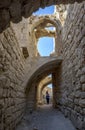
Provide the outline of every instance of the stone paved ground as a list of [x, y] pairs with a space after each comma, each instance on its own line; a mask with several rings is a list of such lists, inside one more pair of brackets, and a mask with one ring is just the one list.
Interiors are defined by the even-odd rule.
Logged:
[[37, 111], [32, 113], [32, 115], [31, 113], [29, 117], [28, 114], [26, 114], [21, 123], [17, 128], [16, 130], [76, 130], [73, 126], [70, 120], [64, 117], [62, 113], [59, 111], [52, 108], [51, 105], [46, 105], [39, 107]]

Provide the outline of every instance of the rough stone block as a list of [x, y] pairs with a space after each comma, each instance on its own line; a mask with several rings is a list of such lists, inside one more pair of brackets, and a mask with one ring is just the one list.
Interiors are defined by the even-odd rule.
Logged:
[[80, 130], [82, 130], [82, 123], [83, 123], [81, 118], [79, 116], [76, 121], [76, 128]]
[[10, 20], [10, 16], [8, 10], [3, 9], [5, 10], [0, 10], [0, 32], [4, 31], [2, 30], [5, 29], [9, 24]]
[[84, 99], [85, 99], [85, 92], [81, 92], [81, 98]]
[[74, 102], [77, 106], [79, 103], [79, 99], [74, 99]]
[[16, 23], [20, 21], [21, 21], [22, 18], [21, 13], [21, 3], [20, 5], [19, 1], [15, 1], [17, 2], [13, 2], [10, 7], [9, 9], [10, 11], [12, 21]]
[[79, 101], [79, 105], [84, 108], [85, 106], [85, 99], [80, 99]]
[[71, 111], [71, 117], [70, 118], [75, 127], [78, 125], [76, 123], [77, 119], [77, 115], [75, 111]]
[[85, 75], [82, 75], [80, 81], [82, 84], [85, 83]]
[[78, 91], [76, 92], [75, 93], [75, 97], [77, 98], [81, 97], [81, 93], [82, 92]]
[[12, 0], [1, 0], [0, 3], [0, 8], [2, 8], [6, 7], [6, 8], [10, 5], [11, 1]]
[[82, 84], [82, 91], [85, 91], [85, 84]]

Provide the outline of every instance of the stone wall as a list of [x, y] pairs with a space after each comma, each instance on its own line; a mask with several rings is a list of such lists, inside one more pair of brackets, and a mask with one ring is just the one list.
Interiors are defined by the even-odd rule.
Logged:
[[[36, 108], [36, 103], [37, 101], [36, 96], [37, 86], [36, 88], [36, 83], [34, 82], [29, 89], [29, 90], [26, 95], [27, 98], [26, 101], [27, 99], [26, 104], [26, 113], [30, 113], [34, 111]], [[28, 85], [28, 87], [29, 87], [29, 86]]]
[[25, 108], [25, 99], [24, 90], [22, 85], [23, 83], [23, 79], [25, 72], [24, 70], [25, 62], [24, 58], [21, 51], [19, 47], [19, 45], [15, 36], [12, 28], [10, 27], [1, 34], [0, 35], [0, 130], [13, 130], [13, 128], [15, 128], [17, 123], [20, 121], [23, 115]]
[[0, 1], [0, 15], [1, 19], [0, 20], [0, 32], [1, 32], [9, 26], [11, 20], [12, 21], [15, 23], [17, 23], [21, 21], [22, 20], [22, 16], [24, 16], [26, 18], [30, 16], [31, 16], [32, 13], [37, 10], [41, 7], [41, 8], [45, 8], [47, 6], [59, 4], [63, 4], [74, 3], [76, 1], [80, 2], [84, 0], [62, 0], [58, 1], [58, 0], [57, 1], [53, 0], [48, 0], [50, 1], [47, 0], [43, 1], [45, 0], [40, 1], [40, 0], [33, 1], [29, 0], [24, 0], [24, 1], [22, 0], [18, 1], [14, 0], [10, 0], [6, 1], [8, 0], [2, 0], [4, 1]]
[[[29, 28], [26, 30], [23, 27], [24, 23], [23, 24], [23, 20], [21, 24], [17, 29], [17, 24], [15, 28], [15, 29], [11, 27], [6, 29], [3, 33], [0, 34], [0, 126], [1, 130], [13, 130], [16, 126], [16, 125], [21, 119], [24, 113], [26, 102], [25, 88], [28, 81], [35, 71], [37, 73], [33, 76], [35, 77], [36, 75], [36, 83], [37, 81], [37, 77], [38, 79], [41, 74], [43, 75], [46, 70], [43, 69], [47, 69], [47, 72], [50, 71], [51, 67], [55, 67], [56, 62], [53, 66], [53, 63], [47, 66], [48, 65], [46, 63], [52, 62], [51, 61], [52, 56], [47, 59], [36, 59], [36, 48], [35, 39], [33, 39], [34, 34], [32, 34], [32, 29], [31, 31], [33, 16], [29, 21]], [[84, 2], [79, 5], [76, 2], [74, 5], [70, 5], [69, 8], [67, 17], [63, 30], [62, 34], [63, 48], [63, 59], [62, 67], [59, 68], [60, 73], [56, 70], [59, 74], [54, 74], [54, 80], [53, 84], [56, 88], [56, 86], [60, 86], [60, 88], [56, 89], [54, 93], [54, 98], [62, 95], [62, 99], [61, 100], [57, 102], [63, 112], [64, 112], [65, 116], [67, 116], [71, 119], [74, 124], [78, 129], [83, 130], [85, 129], [85, 75], [85, 14], [84, 16], [85, 8], [85, 2]], [[26, 60], [23, 55], [18, 42], [21, 42], [22, 37], [20, 37], [21, 33], [21, 29], [22, 30], [26, 31], [26, 35], [28, 43], [26, 43], [27, 49], [28, 47], [29, 56]], [[36, 85], [34, 81], [33, 83], [33, 87], [32, 85], [27, 99], [29, 104], [28, 107], [32, 106], [31, 105], [35, 106], [34, 101], [35, 101], [36, 93]], [[5, 26], [6, 25], [2, 26], [3, 20], [4, 18], [5, 22], [8, 18], [8, 22], [5, 24], [9, 23], [10, 19], [10, 18], [3, 15], [1, 15], [1, 22], [0, 26], [2, 27], [1, 32]], [[17, 10], [19, 9], [18, 7], [14, 8], [11, 7], [11, 9], [16, 10], [14, 13], [14, 19], [18, 18]], [[14, 34], [19, 31], [19, 36]], [[7, 13], [5, 9], [3, 14]], [[28, 27], [27, 23], [25, 27], [25, 28]], [[22, 36], [25, 36], [24, 31]], [[27, 87], [29, 88], [30, 87], [30, 83]], [[35, 69], [39, 70], [39, 76], [37, 70]], [[57, 80], [55, 82], [55, 80], [57, 76]], [[13, 6], [15, 7], [17, 3]], [[3, 10], [2, 12], [1, 11], [0, 14], [2, 14]], [[43, 66], [45, 63], [46, 66]], [[5, 6], [1, 6], [1, 8], [3, 7]], [[17, 38], [21, 38], [20, 40]], [[43, 5], [43, 3], [40, 4]], [[32, 80], [30, 82], [34, 80], [30, 79]], [[29, 13], [28, 9], [27, 10]], [[61, 89], [61, 94], [60, 92]], [[32, 98], [31, 100], [29, 99]], [[61, 74], [62, 71], [62, 75]]]
[[80, 130], [85, 130], [85, 12], [85, 2], [84, 2], [80, 4], [78, 4], [76, 3], [72, 5], [69, 5], [68, 13], [66, 21], [64, 26], [62, 36], [63, 34], [63, 60], [64, 58], [62, 65], [62, 83], [61, 87], [62, 99], [60, 103], [61, 105], [62, 110], [66, 116], [68, 116], [72, 121], [75, 126]]
[[31, 30], [32, 26], [32, 21], [31, 23], [32, 19], [31, 17], [27, 19], [23, 18], [22, 21], [16, 24], [11, 23], [11, 25], [14, 31], [16, 37], [20, 46], [21, 50], [25, 47], [26, 49], [27, 47], [28, 57], [34, 57], [36, 53], [35, 40]]

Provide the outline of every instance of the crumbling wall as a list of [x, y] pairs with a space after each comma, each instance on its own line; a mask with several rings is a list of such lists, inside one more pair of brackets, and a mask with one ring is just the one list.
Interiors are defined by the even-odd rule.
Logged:
[[76, 1], [80, 2], [84, 0], [62, 0], [58, 1], [50, 0], [49, 1], [47, 0], [43, 1], [45, 0], [40, 1], [40, 0], [33, 1], [29, 0], [23, 0], [25, 1], [21, 0], [20, 1], [12, 0], [13, 1], [9, 0], [8, 1], [6, 0], [2, 0], [4, 1], [0, 1], [0, 15], [1, 19], [0, 20], [0, 32], [2, 32], [4, 28], [5, 29], [10, 23], [10, 21], [14, 21], [12, 22], [17, 23], [21, 21], [23, 16], [26, 18], [30, 16], [31, 16], [31, 14], [35, 11], [39, 9], [39, 7], [44, 8], [47, 6], [47, 7], [51, 5], [59, 4], [63, 4], [74, 3]]
[[[62, 50], [63, 55], [62, 72], [62, 76], [61, 83], [60, 81], [57, 85], [53, 84], [56, 86], [59, 86], [59, 95], [61, 89], [62, 100], [60, 100], [59, 105], [61, 105], [61, 109], [65, 114], [67, 116], [71, 119], [75, 126], [81, 130], [85, 130], [85, 116], [84, 118], [85, 112], [85, 13], [84, 15], [85, 9], [85, 2], [81, 3], [83, 4], [78, 5], [76, 2], [74, 5], [70, 5], [67, 18], [63, 30], [62, 38], [63, 44], [63, 52]], [[20, 49], [20, 47], [16, 38], [14, 31], [11, 27], [6, 29], [1, 35], [0, 33], [0, 129], [3, 130], [11, 130], [16, 127], [16, 125], [21, 119], [23, 115], [25, 108], [25, 92], [24, 88], [26, 84], [27, 83], [24, 84], [25, 80], [30, 79], [30, 76], [32, 69], [29, 69], [34, 65], [34, 60], [36, 61], [35, 57], [36, 51], [36, 45], [34, 45], [35, 39], [33, 39], [30, 28], [32, 24], [32, 16], [29, 22], [28, 36], [29, 41], [28, 42], [29, 60], [24, 59], [24, 57]], [[7, 16], [3, 17], [5, 15], [1, 15], [1, 22], [0, 26], [2, 27], [1, 32], [5, 26], [3, 20], [4, 18], [5, 22], [8, 19], [8, 22], [5, 24], [9, 23], [10, 19], [9, 17], [9, 13], [8, 13], [8, 17]], [[35, 94], [35, 90], [32, 91], [28, 93], [30, 93], [29, 98], [31, 94]], [[4, 13], [0, 12], [1, 14], [5, 14], [7, 9], [8, 12], [8, 10], [7, 6], [6, 9]], [[15, 18], [18, 18], [18, 14], [16, 12], [16, 14]], [[13, 12], [13, 10], [17, 11], [15, 7], [11, 12]], [[18, 6], [17, 9], [19, 9]], [[16, 5], [17, 3], [14, 6]]]
[[13, 27], [14, 32], [19, 44], [22, 51], [23, 51], [24, 46], [25, 47], [27, 51], [24, 52], [27, 53], [28, 53], [28, 57], [34, 57], [36, 53], [36, 50], [34, 37], [31, 31], [32, 25], [33, 24], [32, 21], [33, 20], [31, 16], [30, 18], [27, 19], [23, 18], [21, 22], [17, 23], [18, 24], [11, 23], [12, 29]]
[[64, 26], [62, 35], [63, 37], [63, 55], [62, 72], [62, 83], [61, 87], [62, 99], [60, 103], [61, 104], [61, 108], [65, 115], [69, 117], [72, 121], [75, 126], [80, 130], [85, 130], [85, 2], [84, 2], [80, 4], [78, 4], [76, 3], [72, 5], [69, 5], [69, 8], [67, 18]]
[[25, 74], [24, 68], [25, 66], [25, 61], [21, 51], [19, 47], [19, 45], [13, 31], [11, 27], [0, 34], [0, 130], [13, 130], [13, 128], [15, 128], [17, 123], [20, 121], [23, 115], [25, 108], [25, 97], [23, 85], [23, 78]]

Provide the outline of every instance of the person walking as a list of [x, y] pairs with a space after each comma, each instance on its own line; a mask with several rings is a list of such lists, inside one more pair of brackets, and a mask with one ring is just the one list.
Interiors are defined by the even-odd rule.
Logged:
[[46, 91], [46, 101], [48, 105], [49, 103], [49, 101], [50, 97], [48, 91]]

